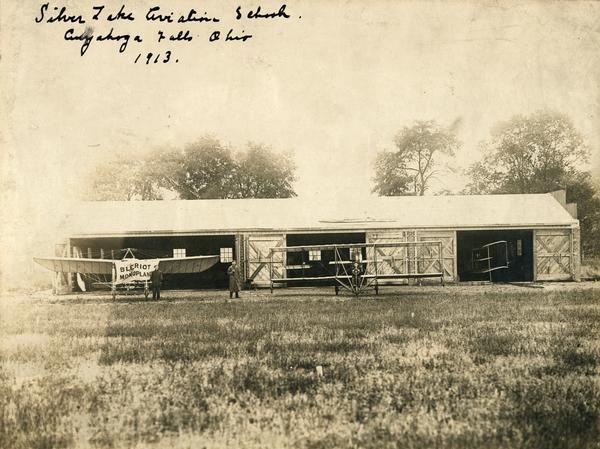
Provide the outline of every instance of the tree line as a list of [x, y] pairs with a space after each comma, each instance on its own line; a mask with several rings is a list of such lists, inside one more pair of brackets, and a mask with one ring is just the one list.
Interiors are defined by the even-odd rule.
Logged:
[[[590, 172], [582, 169], [589, 160], [590, 150], [581, 135], [566, 115], [551, 111], [539, 111], [528, 116], [518, 115], [496, 125], [492, 130], [488, 140], [479, 145], [483, 157], [465, 170], [468, 183], [462, 194], [524, 194], [545, 193], [565, 189], [567, 202], [577, 202], [583, 253], [587, 255], [600, 255], [600, 200], [599, 189]], [[396, 195], [423, 195], [430, 189], [432, 180], [451, 169], [446, 162], [454, 156], [460, 145], [452, 126], [445, 128], [433, 121], [421, 121], [402, 129], [394, 139], [395, 149], [378, 153], [376, 159], [373, 191], [383, 196]]]
[[295, 165], [290, 154], [276, 153], [265, 145], [250, 143], [243, 149], [236, 150], [224, 145], [217, 139], [206, 136], [180, 149], [166, 149], [156, 150], [142, 157], [138, 155], [125, 156], [102, 163], [89, 178], [86, 198], [93, 200], [157, 200], [173, 197], [186, 200], [195, 199], [272, 198], [283, 198], [295, 196], [293, 185], [295, 178]]
[[[204, 137], [180, 149], [157, 150], [143, 157], [124, 157], [101, 164], [89, 179], [86, 200], [158, 200], [166, 197], [184, 199], [251, 198], [285, 198], [294, 196], [295, 165], [290, 154], [281, 154], [262, 144], [249, 143], [245, 148], [236, 150], [211, 137]], [[491, 130], [489, 139], [479, 144], [483, 158], [463, 171], [469, 181], [462, 194], [544, 193], [565, 188], [568, 202], [577, 202], [581, 230], [582, 248], [585, 255], [600, 255], [600, 190], [589, 171], [582, 169], [589, 160], [590, 150], [580, 133], [566, 115], [551, 111], [539, 111], [528, 116], [518, 115], [498, 124]], [[373, 192], [383, 196], [424, 195], [430, 192], [434, 180], [454, 171], [453, 159], [462, 145], [456, 135], [457, 121], [446, 128], [431, 120], [418, 121], [401, 129], [393, 138], [393, 149], [377, 152], [374, 165]]]

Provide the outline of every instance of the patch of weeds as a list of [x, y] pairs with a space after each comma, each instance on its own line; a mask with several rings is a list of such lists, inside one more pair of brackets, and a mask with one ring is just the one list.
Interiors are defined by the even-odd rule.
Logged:
[[293, 395], [301, 393], [309, 393], [314, 391], [318, 387], [319, 381], [313, 372], [298, 371], [294, 370], [295, 371], [286, 372], [281, 378], [277, 389], [280, 396], [289, 393]]
[[507, 400], [504, 404], [501, 416], [509, 421], [511, 426], [519, 430], [527, 447], [554, 448], [577, 448], [592, 447], [600, 437], [598, 423], [600, 419], [600, 395], [593, 379], [586, 376], [582, 377], [568, 376], [564, 377], [548, 376], [543, 379], [532, 379], [527, 382], [518, 381], [509, 386]]
[[515, 355], [515, 348], [520, 338], [517, 334], [500, 333], [491, 329], [482, 329], [478, 334], [471, 336], [469, 341], [470, 349], [475, 355], [476, 360], [485, 360], [489, 357], [508, 356]]
[[391, 344], [398, 344], [402, 345], [408, 343], [413, 338], [407, 334], [396, 334], [394, 335], [387, 335], [384, 337], [385, 341]]
[[569, 338], [557, 338], [551, 347], [550, 352], [554, 363], [543, 368], [539, 374], [564, 376], [569, 374], [578, 373], [590, 375], [597, 373], [600, 367], [600, 355], [597, 349], [582, 345], [579, 339]]
[[81, 398], [84, 392], [81, 388], [73, 387], [70, 379], [46, 377], [39, 379], [34, 382], [15, 387], [6, 382], [8, 378], [0, 376], [0, 447], [19, 449], [31, 448], [36, 449], [65, 448], [71, 446], [74, 440], [74, 428], [69, 416], [80, 406]]
[[306, 447], [306, 449], [336, 449], [340, 448], [353, 447], [352, 442], [347, 438], [345, 438], [335, 433], [329, 433], [325, 435], [318, 438], [314, 438], [303, 442], [302, 446]]
[[599, 366], [600, 360], [596, 351], [580, 347], [578, 344], [566, 346], [555, 350], [554, 357], [566, 370], [573, 371], [581, 369], [586, 371], [591, 370]]
[[278, 379], [265, 367], [258, 363], [249, 363], [245, 364], [236, 365], [233, 370], [231, 382], [234, 391], [240, 393], [249, 392], [260, 398], [264, 398], [268, 395], [275, 391], [278, 384]]
[[421, 331], [432, 332], [436, 331], [440, 329], [444, 323], [440, 321], [433, 320], [421, 315], [422, 311], [417, 315], [413, 316], [407, 313], [404, 314], [400, 317], [395, 318], [390, 321], [390, 325], [394, 326], [398, 328], [413, 328], [417, 329]]

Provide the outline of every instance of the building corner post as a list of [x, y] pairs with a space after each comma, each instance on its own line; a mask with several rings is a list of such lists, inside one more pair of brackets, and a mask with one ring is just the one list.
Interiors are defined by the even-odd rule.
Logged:
[[[70, 294], [74, 291], [74, 286], [73, 277], [74, 273], [68, 273], [67, 276], [67, 290]], [[73, 257], [72, 251], [72, 249], [73, 251], [71, 238], [67, 238], [66, 242], [66, 246], [67, 256], [69, 258]]]
[[571, 242], [572, 246], [571, 250], [572, 258], [572, 279], [576, 282], [581, 282], [581, 247], [580, 230], [579, 226], [577, 226], [572, 228], [571, 237]]

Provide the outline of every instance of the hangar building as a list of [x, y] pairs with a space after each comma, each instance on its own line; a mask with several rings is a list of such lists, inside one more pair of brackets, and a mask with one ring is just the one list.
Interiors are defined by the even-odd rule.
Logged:
[[[548, 194], [405, 197], [374, 197], [349, 201], [311, 202], [298, 198], [280, 199], [195, 200], [110, 202], [83, 202], [66, 218], [68, 238], [56, 255], [98, 258], [119, 258], [118, 251], [123, 248], [136, 248], [140, 258], [189, 256], [219, 254], [220, 262], [204, 273], [171, 275], [165, 282], [165, 288], [223, 288], [226, 284], [226, 269], [234, 258], [240, 264], [243, 278], [257, 286], [269, 286], [269, 270], [265, 268], [272, 247], [357, 243], [441, 241], [444, 278], [450, 282], [488, 279], [489, 275], [473, 272], [473, 250], [491, 242], [506, 241], [514, 262], [492, 280], [509, 281], [538, 281], [579, 280], [580, 248], [579, 225], [574, 204], [565, 204], [564, 190]], [[288, 255], [281, 255], [278, 268], [284, 277], [294, 277], [295, 262]], [[399, 254], [394, 263], [410, 263], [408, 254]], [[320, 254], [305, 254], [307, 263], [320, 259]]]

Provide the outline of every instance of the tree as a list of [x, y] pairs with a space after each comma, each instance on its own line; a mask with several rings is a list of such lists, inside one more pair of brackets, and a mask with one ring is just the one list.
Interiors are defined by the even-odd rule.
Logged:
[[94, 175], [90, 179], [90, 187], [85, 199], [102, 200], [149, 200], [160, 199], [169, 192], [180, 199], [272, 198], [296, 196], [293, 187], [295, 166], [289, 155], [279, 155], [262, 145], [250, 144], [245, 151], [235, 152], [212, 137], [203, 137], [181, 149], [173, 148], [156, 150], [138, 159], [109, 161], [98, 167]]
[[106, 161], [104, 164], [97, 166], [88, 178], [88, 190], [83, 192], [86, 200], [119, 200], [123, 201], [140, 200], [157, 200], [162, 198], [158, 182], [151, 176], [149, 176], [149, 164], [144, 160], [140, 160], [132, 158], [125, 158], [123, 159]]
[[294, 174], [295, 166], [289, 154], [278, 155], [261, 145], [250, 143], [246, 151], [237, 154], [234, 182], [235, 187], [232, 192], [233, 196], [239, 198], [286, 198], [295, 196], [292, 184], [295, 179]]
[[375, 164], [375, 188], [372, 190], [382, 196], [395, 196], [406, 195], [411, 189], [413, 178], [409, 173], [403, 156], [401, 152], [390, 152], [385, 151], [377, 153]]
[[417, 121], [413, 126], [404, 128], [394, 137], [395, 151], [378, 153], [375, 164], [374, 191], [380, 195], [385, 196], [413, 194], [423, 196], [430, 186], [430, 181], [441, 172], [440, 161], [444, 156], [454, 156], [455, 150], [460, 146], [452, 129], [443, 128], [434, 121]]
[[182, 153], [170, 151], [159, 158], [161, 169], [162, 186], [173, 188], [182, 199], [233, 198], [280, 198], [294, 196], [293, 184], [295, 167], [289, 155], [278, 155], [262, 145], [250, 144], [245, 151], [234, 152], [230, 149], [222, 146], [218, 140], [205, 137], [186, 147]]
[[181, 150], [174, 149], [157, 154], [153, 157], [154, 163], [154, 173], [163, 187], [174, 190], [181, 199], [203, 199], [230, 198], [231, 182], [236, 168], [231, 149], [225, 147], [217, 140], [211, 137], [202, 137], [193, 143], [186, 146]]
[[580, 232], [582, 247], [582, 253], [584, 256], [591, 255], [600, 255], [600, 197], [589, 173], [581, 173], [578, 177], [570, 181], [566, 187], [566, 202], [577, 202], [577, 210], [580, 223]]
[[482, 145], [484, 156], [483, 161], [473, 164], [467, 171], [470, 181], [466, 188], [466, 193], [542, 193], [565, 188], [568, 181], [577, 175], [578, 166], [587, 161], [588, 151], [581, 136], [574, 127], [571, 121], [565, 115], [549, 111], [539, 111], [528, 117], [520, 115], [515, 116], [508, 121], [500, 124], [493, 130], [491, 140]]
[[567, 202], [577, 202], [583, 254], [600, 255], [600, 198], [589, 173], [580, 169], [588, 160], [589, 151], [581, 136], [572, 123], [565, 115], [550, 111], [539, 111], [527, 117], [518, 115], [499, 125], [493, 130], [491, 141], [483, 143], [484, 156], [483, 160], [472, 165], [467, 171], [470, 181], [464, 193], [474, 194], [487, 193], [545, 193], [561, 189], [566, 189]]

